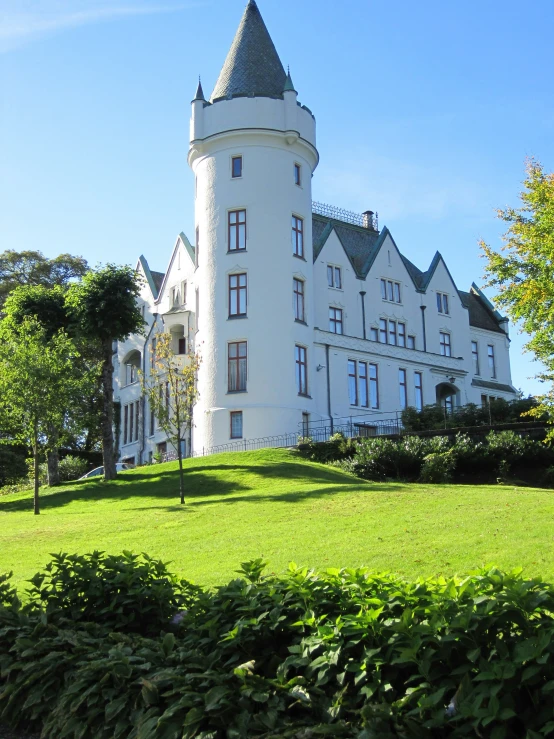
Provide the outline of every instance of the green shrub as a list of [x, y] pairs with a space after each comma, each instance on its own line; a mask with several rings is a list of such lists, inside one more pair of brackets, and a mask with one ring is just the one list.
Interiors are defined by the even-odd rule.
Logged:
[[26, 453], [24, 449], [18, 447], [0, 444], [0, 488], [7, 486], [13, 486], [26, 477], [27, 471], [26, 458]]
[[308, 437], [300, 437], [298, 441], [299, 445], [299, 450], [302, 455], [314, 461], [325, 463], [329, 463], [335, 461], [345, 459], [352, 456], [355, 452], [356, 448], [356, 443], [353, 439], [348, 439], [341, 433], [336, 433], [330, 437], [328, 441], [322, 442], [314, 442], [312, 438]]
[[432, 483], [436, 484], [447, 483], [451, 481], [453, 472], [456, 464], [456, 459], [451, 450], [446, 452], [437, 452], [427, 455], [424, 460], [421, 470], [420, 481], [424, 483]]
[[86, 473], [90, 466], [86, 460], [75, 456], [70, 455], [60, 460], [59, 465], [60, 481], [66, 481], [77, 480]]
[[126, 552], [116, 556], [109, 556], [101, 552], [96, 551], [88, 555], [57, 554], [43, 571], [35, 575], [30, 582], [29, 596], [31, 603], [38, 607], [44, 607], [47, 617], [56, 620], [61, 618], [75, 623], [91, 621], [100, 624], [109, 630], [122, 629], [144, 635], [157, 634], [168, 625], [175, 613], [184, 608], [195, 592], [195, 587], [185, 581], [180, 581], [170, 574], [165, 564], [144, 554], [139, 556]]
[[[244, 564], [237, 579], [212, 591], [195, 590], [175, 631], [148, 638], [130, 632], [122, 621], [114, 631], [92, 623], [53, 620], [37, 606], [21, 612], [17, 624], [0, 606], [0, 661], [3, 682], [0, 691], [0, 718], [15, 724], [41, 724], [44, 739], [72, 737], [164, 739], [172, 737], [225, 739], [339, 736], [366, 739], [370, 737], [523, 737], [548, 736], [554, 730], [554, 588], [537, 580], [524, 580], [518, 572], [507, 574], [489, 568], [465, 578], [404, 580], [390, 575], [375, 575], [364, 569], [330, 570], [320, 574], [291, 564], [287, 574], [263, 576], [261, 560]], [[89, 580], [85, 577], [79, 590], [87, 589]], [[76, 575], [69, 589], [78, 588]], [[113, 593], [108, 581], [106, 598]]]
[[529, 422], [533, 420], [524, 414], [537, 405], [536, 399], [531, 397], [509, 401], [501, 399], [492, 400], [489, 406], [482, 406], [471, 403], [457, 408], [445, 418], [445, 412], [444, 408], [435, 404], [427, 405], [420, 411], [412, 407], [405, 409], [402, 413], [402, 421], [405, 431], [437, 430], [446, 428], [456, 428], [473, 427], [494, 424]]

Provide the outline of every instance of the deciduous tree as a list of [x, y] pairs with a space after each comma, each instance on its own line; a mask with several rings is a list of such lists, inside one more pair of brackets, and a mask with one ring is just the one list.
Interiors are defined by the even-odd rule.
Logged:
[[200, 360], [197, 354], [177, 355], [172, 348], [171, 333], [159, 333], [156, 337], [156, 352], [153, 364], [148, 375], [140, 374], [141, 386], [150, 408], [154, 413], [159, 425], [165, 433], [169, 442], [176, 448], [179, 462], [180, 486], [180, 503], [185, 504], [185, 492], [182, 449], [183, 443], [191, 429], [193, 420], [193, 408], [198, 395], [196, 379]]
[[[540, 379], [551, 384], [554, 380], [554, 173], [547, 173], [537, 160], [531, 159], [526, 162], [526, 176], [524, 182], [524, 189], [520, 195], [521, 207], [498, 210], [498, 217], [509, 225], [503, 238], [504, 244], [498, 252], [482, 241], [481, 245], [487, 261], [486, 272], [489, 286], [499, 289], [495, 302], [504, 309], [513, 320], [521, 322], [521, 328], [532, 336], [525, 346], [545, 365], [545, 371], [539, 375]], [[542, 404], [529, 412], [539, 417], [545, 410], [549, 411], [550, 417], [554, 419], [554, 392], [552, 388], [541, 398]]]
[[142, 331], [144, 323], [137, 301], [140, 289], [140, 277], [131, 267], [109, 264], [104, 267], [87, 273], [80, 282], [70, 285], [67, 295], [67, 303], [75, 329], [82, 338], [97, 342], [100, 348], [102, 371], [102, 439], [104, 474], [106, 480], [114, 479], [117, 475], [114, 448], [113, 421], [113, 343], [118, 340], [125, 340], [130, 334]]

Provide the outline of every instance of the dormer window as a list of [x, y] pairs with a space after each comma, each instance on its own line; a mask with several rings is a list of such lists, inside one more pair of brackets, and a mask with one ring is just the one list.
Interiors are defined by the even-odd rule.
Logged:
[[233, 156], [232, 159], [232, 178], [242, 178], [242, 169], [243, 163], [242, 156]]
[[294, 179], [295, 185], [300, 186], [301, 186], [301, 167], [302, 166], [295, 162], [294, 167]]

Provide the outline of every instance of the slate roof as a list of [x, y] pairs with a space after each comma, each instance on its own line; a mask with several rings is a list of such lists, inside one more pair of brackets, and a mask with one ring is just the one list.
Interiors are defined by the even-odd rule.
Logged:
[[234, 39], [211, 96], [210, 103], [233, 96], [281, 97], [287, 80], [287, 76], [255, 1], [250, 0], [245, 10]]
[[516, 394], [515, 390], [512, 386], [505, 384], [490, 381], [475, 379], [475, 377], [472, 381], [472, 386], [488, 389], [495, 390], [502, 392], [506, 392]]
[[151, 270], [151, 274], [156, 290], [156, 297], [158, 295], [164, 279], [165, 275], [164, 273]]
[[498, 320], [480, 296], [473, 292], [469, 292], [458, 291], [462, 300], [462, 304], [468, 309], [469, 315], [469, 322], [471, 326], [500, 333], [506, 333], [500, 326]]

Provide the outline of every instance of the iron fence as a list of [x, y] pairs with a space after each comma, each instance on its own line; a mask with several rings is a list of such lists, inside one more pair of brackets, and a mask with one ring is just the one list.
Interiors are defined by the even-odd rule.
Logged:
[[350, 211], [334, 206], [314, 201], [312, 203], [312, 213], [336, 220], [348, 223], [373, 230], [378, 231], [378, 214], [371, 211], [361, 214]]

